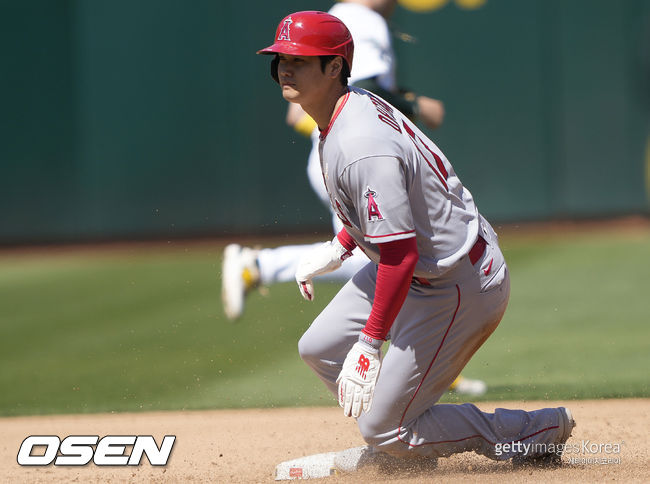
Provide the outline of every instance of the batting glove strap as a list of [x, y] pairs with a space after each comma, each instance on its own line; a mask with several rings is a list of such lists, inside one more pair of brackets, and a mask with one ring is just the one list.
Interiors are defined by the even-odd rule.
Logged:
[[331, 241], [325, 242], [307, 253], [300, 261], [296, 270], [295, 277], [297, 283], [300, 291], [304, 298], [311, 301], [314, 296], [314, 289], [312, 279], [317, 276], [329, 273], [339, 268], [343, 260], [351, 253], [335, 238]]
[[371, 348], [375, 350], [379, 350], [382, 346], [384, 342], [384, 340], [374, 338], [368, 335], [362, 331], [359, 336], [359, 342], [363, 343], [370, 346]]
[[338, 238], [338, 236], [335, 236], [330, 243], [334, 252], [341, 262], [348, 258], [352, 255], [352, 251], [347, 249], [341, 243]]
[[362, 411], [368, 412], [371, 407], [374, 390], [381, 366], [381, 354], [379, 350], [362, 341], [355, 343], [347, 355], [337, 381], [338, 385], [338, 401], [346, 416], [359, 417]]

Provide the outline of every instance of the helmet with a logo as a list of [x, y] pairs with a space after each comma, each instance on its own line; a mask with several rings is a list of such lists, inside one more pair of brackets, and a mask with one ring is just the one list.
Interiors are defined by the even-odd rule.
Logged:
[[[347, 64], [348, 72], [352, 69], [354, 46], [351, 34], [343, 22], [333, 15], [319, 11], [301, 11], [286, 16], [279, 24], [276, 31], [275, 42], [270, 46], [258, 51], [257, 54], [284, 54], [298, 56], [326, 56], [333, 55], [342, 57]], [[276, 79], [277, 75], [272, 66], [272, 73]]]

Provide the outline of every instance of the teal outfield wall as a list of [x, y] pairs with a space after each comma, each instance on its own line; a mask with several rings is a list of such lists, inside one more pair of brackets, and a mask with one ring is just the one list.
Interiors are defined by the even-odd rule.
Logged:
[[[308, 8], [328, 10], [331, 1], [275, 1], [237, 2], [230, 0], [0, 0], [0, 243], [97, 239], [298, 232], [329, 229], [329, 216], [309, 188], [305, 172], [309, 143], [284, 125], [285, 104], [269, 75], [269, 60], [253, 54], [271, 41], [276, 23], [288, 12]], [[422, 15], [398, 9], [393, 20], [395, 31], [408, 34], [413, 41], [395, 40], [401, 84], [445, 101], [448, 116], [443, 127], [430, 135], [446, 153], [488, 217], [501, 221], [648, 213], [646, 145], [650, 123], [650, 2], [646, 0], [488, 0], [479, 10], [463, 10], [450, 0], [444, 8]]]

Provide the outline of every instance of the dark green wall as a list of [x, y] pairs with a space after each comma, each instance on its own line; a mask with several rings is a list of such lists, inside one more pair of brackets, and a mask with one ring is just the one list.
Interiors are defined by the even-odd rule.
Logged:
[[35, 234], [44, 236], [78, 230], [74, 218], [77, 185], [75, 179], [78, 163], [75, 152], [75, 107], [73, 101], [75, 93], [75, 67], [71, 52], [74, 42], [72, 6], [70, 2], [22, 1], [0, 2], [0, 241], [29, 237]]
[[415, 15], [400, 9], [394, 21], [398, 29], [415, 37], [416, 43], [396, 42], [402, 81], [418, 91], [445, 100], [447, 116], [444, 126], [432, 135], [451, 160], [487, 215], [504, 220], [580, 216], [597, 216], [648, 211], [645, 150], [650, 124], [650, 3], [646, 0], [489, 0], [483, 8], [472, 11], [460, 9], [451, 2], [433, 13]]
[[[235, 2], [231, 0], [0, 0], [0, 106], [0, 243], [110, 238], [305, 231], [329, 227], [329, 217], [311, 192], [304, 172], [309, 143], [284, 125], [285, 104], [268, 74], [268, 60], [253, 53], [271, 42], [276, 24], [287, 13], [304, 8], [329, 9], [330, 1]], [[612, 2], [605, 0], [491, 0], [477, 11], [464, 11], [451, 2], [439, 11], [417, 15], [398, 8], [393, 21], [395, 29], [415, 36], [417, 43], [396, 42], [401, 80], [418, 91], [445, 100], [447, 111], [446, 125], [431, 135], [451, 160], [489, 218], [505, 220], [647, 212], [644, 151], [648, 132], [650, 2], [643, 0]]]

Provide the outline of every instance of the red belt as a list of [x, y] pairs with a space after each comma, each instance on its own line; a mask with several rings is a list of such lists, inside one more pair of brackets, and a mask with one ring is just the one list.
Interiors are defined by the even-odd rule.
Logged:
[[[485, 252], [486, 247], [487, 243], [484, 238], [479, 234], [475, 243], [470, 250], [468, 254], [471, 264], [474, 265], [478, 262]], [[430, 281], [424, 278], [418, 277], [413, 277], [413, 280], [423, 285], [427, 286], [431, 285]]]
[[469, 258], [472, 265], [475, 265], [483, 255], [485, 251], [487, 243], [484, 238], [479, 234], [475, 243], [469, 252]]

